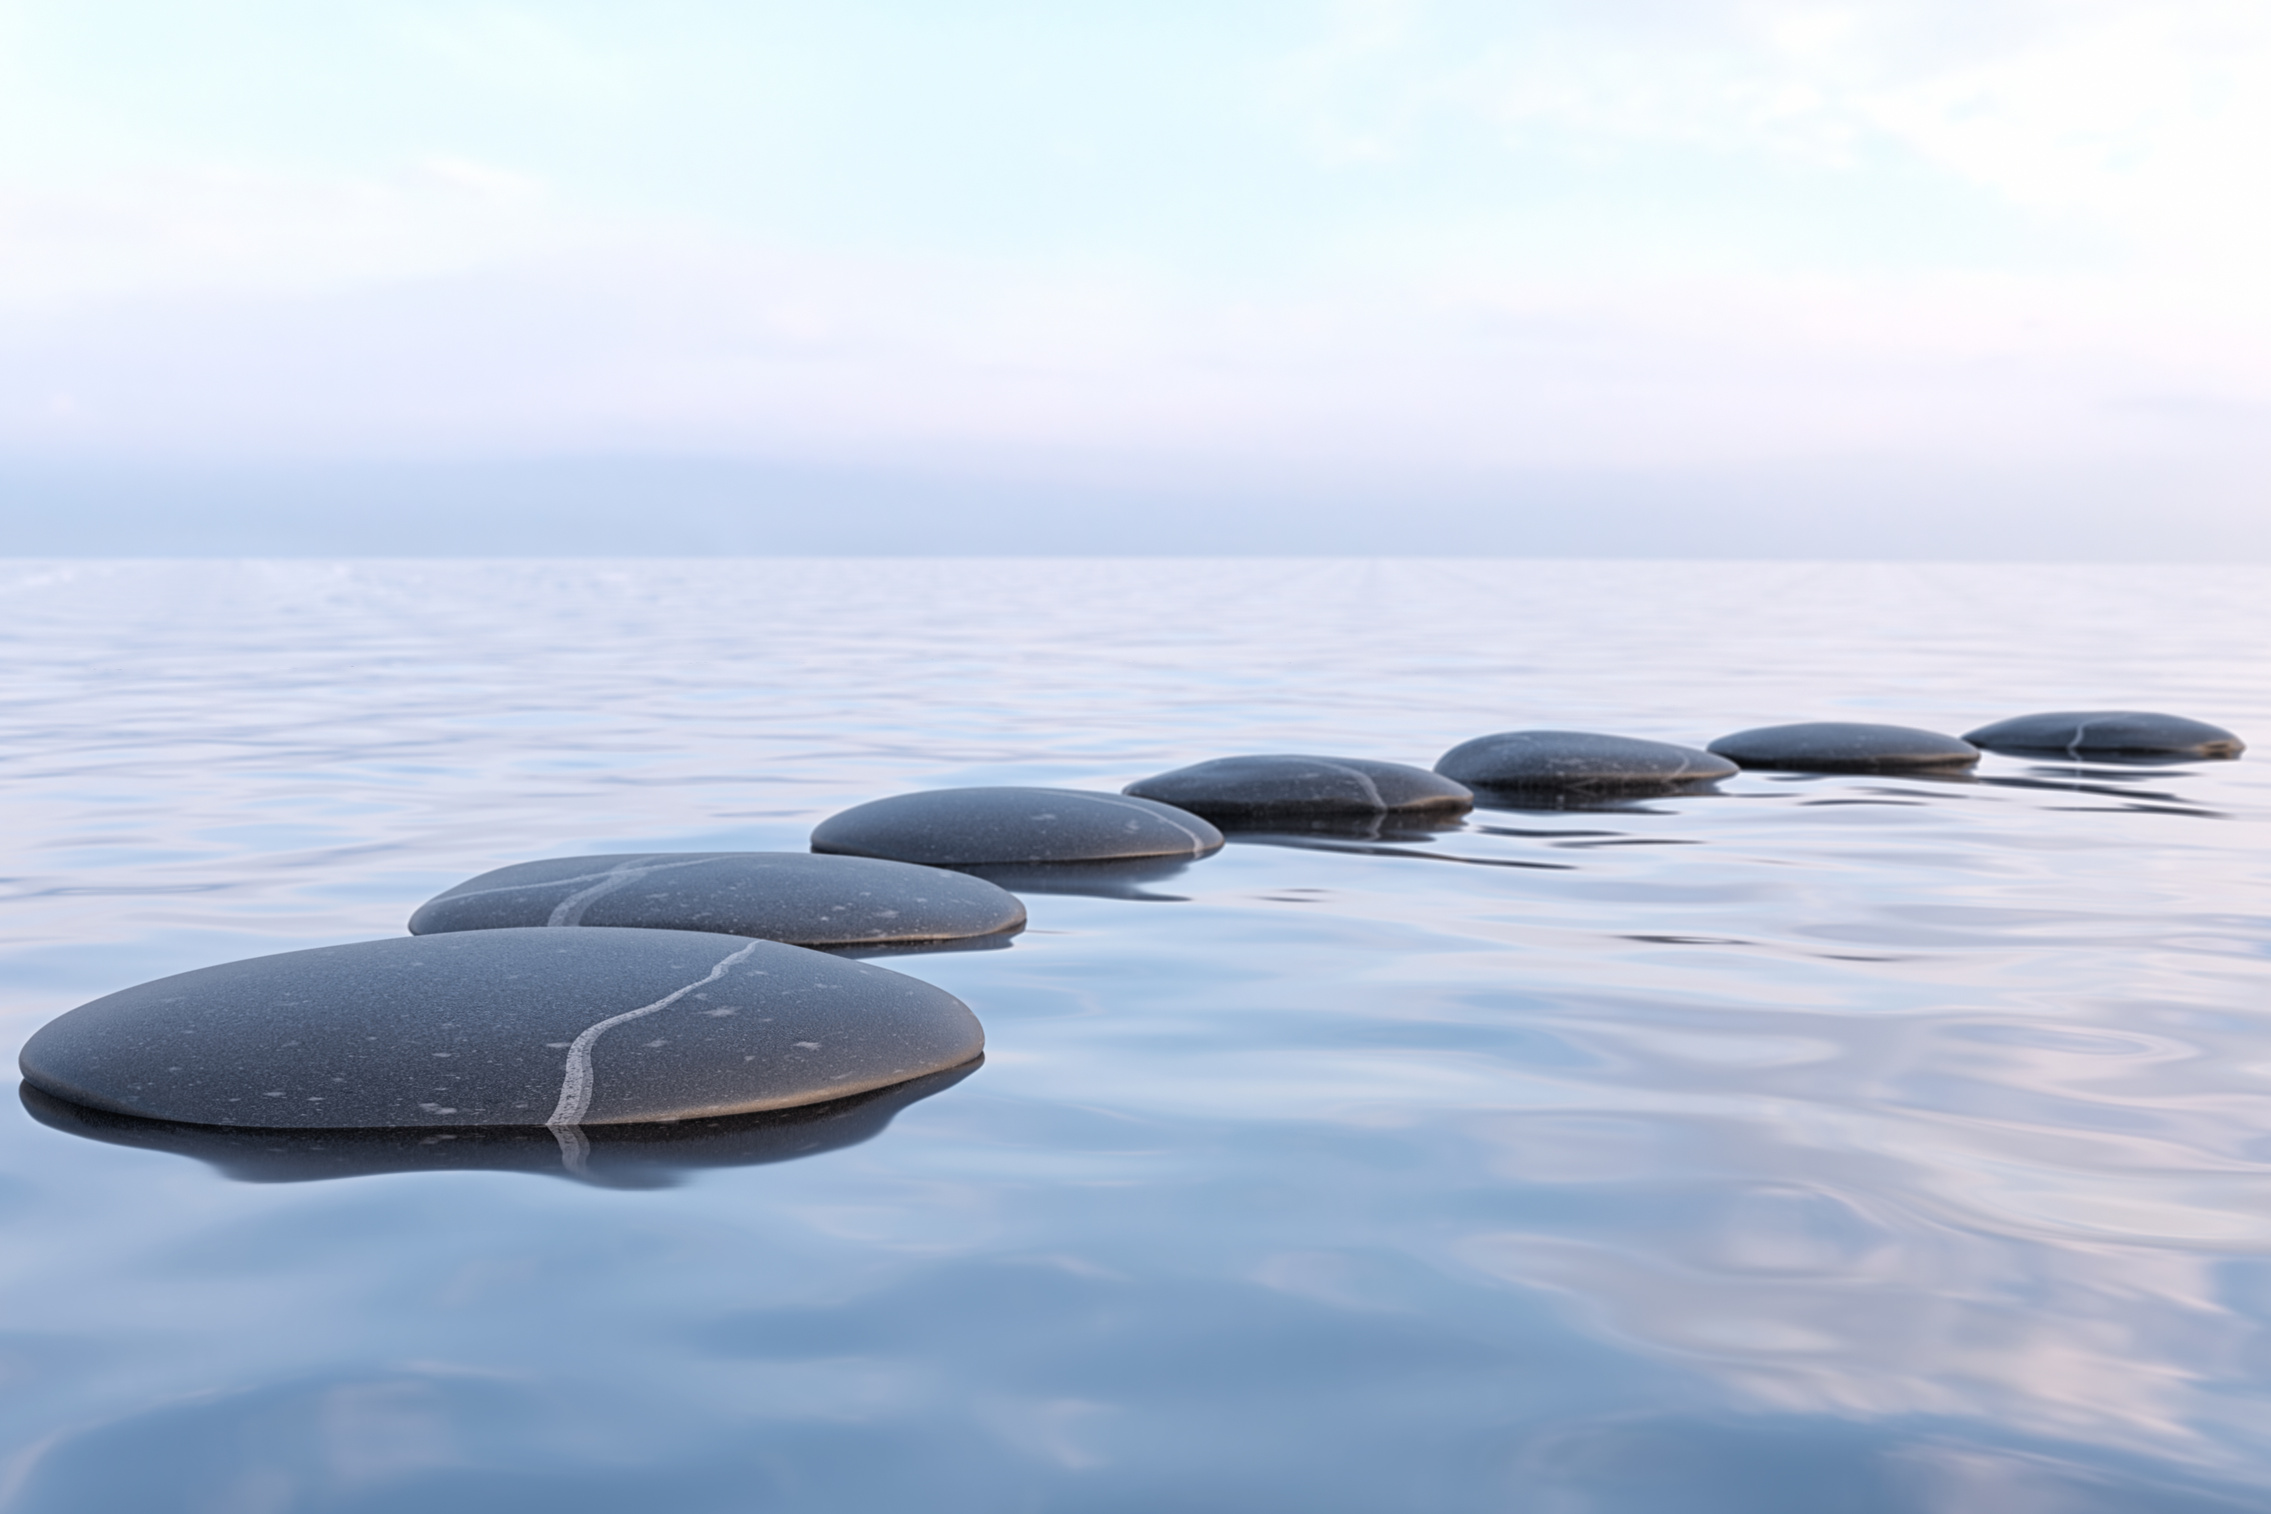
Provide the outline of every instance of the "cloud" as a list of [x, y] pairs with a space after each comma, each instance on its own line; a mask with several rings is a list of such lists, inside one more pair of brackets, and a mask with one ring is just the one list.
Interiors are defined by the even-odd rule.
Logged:
[[669, 237], [593, 242], [400, 280], [356, 279], [351, 258], [290, 299], [226, 285], [19, 317], [0, 326], [15, 357], [0, 384], [0, 445], [304, 454], [617, 448], [819, 458], [1089, 456], [1172, 470], [1223, 467], [1299, 481], [1354, 467], [1424, 478], [1533, 468], [1663, 468], [1858, 455], [2065, 460], [2245, 450], [2271, 407], [2271, 364], [2218, 314], [2118, 299], [2104, 281], [2053, 283], [2000, 276], [1544, 280], [1487, 273], [1417, 289], [1395, 279], [1229, 296], [1165, 279]]
[[489, 5], [438, 10], [401, 7], [392, 30], [463, 78], [483, 89], [508, 91], [517, 96], [577, 102], [625, 103], [637, 97], [639, 83], [637, 66], [622, 51], [607, 49], [532, 8]]
[[412, 169], [386, 177], [254, 171], [224, 166], [157, 168], [68, 186], [0, 187], [0, 312], [35, 312], [112, 301], [222, 292], [290, 300], [341, 286], [428, 278], [528, 254], [559, 243], [572, 225], [538, 180], [458, 157], [438, 156]]
[[1279, 65], [1274, 90], [1324, 159], [1412, 160], [1440, 150], [1444, 131], [1486, 131], [1506, 154], [1563, 155], [1583, 161], [1680, 149], [1856, 172], [1894, 154], [2025, 207], [2087, 218], [2170, 256], [2237, 264], [2271, 243], [2271, 221], [2244, 189], [2271, 168], [2271, 97], [2259, 85], [2271, 65], [2271, 12], [2242, 0], [2186, 0], [2146, 7], [2120, 0], [1989, 0], [1885, 6], [1801, 0], [1705, 0], [1507, 8], [1476, 3], [1369, 0], [1344, 6], [1324, 37]]
[[[349, 47], [401, 43], [330, 137], [295, 155], [280, 94], [244, 130], [0, 180], [0, 449], [131, 454], [422, 456], [620, 450], [1304, 481], [1490, 479], [1532, 470], [1670, 470], [1870, 458], [2038, 467], [2212, 459], [2237, 489], [2270, 489], [2271, 308], [2255, 270], [2270, 238], [2254, 205], [2271, 108], [2244, 84], [2271, 59], [2271, 17], [2242, 4], [1923, 0], [1905, 7], [1777, 0], [1619, 0], [1512, 8], [1475, 0], [1377, 0], [1302, 11], [1274, 32], [1162, 11], [1134, 64], [1099, 31], [1050, 32], [990, 11], [907, 35], [874, 5], [842, 29], [682, 6], [659, 42], [579, 13], [385, 7], [324, 56], [323, 80], [353, 79]], [[830, 88], [751, 87], [757, 57]], [[710, 71], [672, 72], [712, 28]]]

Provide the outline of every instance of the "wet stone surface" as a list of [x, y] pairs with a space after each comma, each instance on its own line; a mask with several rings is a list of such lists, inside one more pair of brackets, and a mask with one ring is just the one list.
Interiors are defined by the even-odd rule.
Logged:
[[2081, 757], [2237, 758], [2245, 749], [2245, 743], [2231, 731], [2202, 721], [2167, 714], [2132, 711], [2068, 711], [2031, 714], [2002, 720], [1966, 733], [1964, 740], [1986, 750], [2022, 754], [2054, 754]]
[[627, 927], [714, 932], [817, 947], [944, 941], [994, 935], [1023, 928], [1027, 911], [1016, 896], [978, 878], [872, 858], [770, 852], [599, 855], [549, 859], [498, 868], [455, 886], [419, 907], [408, 924], [415, 935], [516, 927]]
[[1712, 741], [1709, 750], [1745, 768], [1807, 772], [1953, 772], [1970, 768], [1978, 762], [1981, 752], [1968, 742], [1944, 734], [1903, 726], [1850, 722], [1813, 722], [1749, 729]]
[[923, 791], [876, 800], [839, 813], [818, 825], [810, 837], [813, 852], [887, 858], [938, 867], [1102, 862], [1155, 858], [1195, 858], [1220, 849], [1224, 839], [1218, 828], [1195, 814], [1147, 799], [1092, 791], [1026, 787], [976, 787]]
[[1539, 730], [1497, 733], [1471, 739], [1447, 751], [1435, 764], [1438, 773], [1479, 790], [1663, 791], [1715, 782], [1738, 771], [1736, 765], [1723, 756], [1676, 744], [1594, 733]]
[[909, 976], [787, 945], [690, 931], [519, 929], [398, 938], [298, 951], [195, 970], [114, 993], [69, 1012], [36, 1032], [20, 1056], [25, 1080], [47, 1094], [97, 1110], [186, 1124], [296, 1129], [578, 1125], [680, 1120], [788, 1108], [850, 1096], [958, 1066], [979, 1055], [984, 1039], [975, 1016], [955, 997]]
[[1294, 755], [1250, 755], [1210, 760], [1149, 777], [1127, 786], [1123, 793], [1173, 805], [1221, 824], [1285, 819], [1361, 819], [1385, 816], [1453, 816], [1472, 808], [1473, 796], [1465, 785], [1420, 768], [1375, 760]]

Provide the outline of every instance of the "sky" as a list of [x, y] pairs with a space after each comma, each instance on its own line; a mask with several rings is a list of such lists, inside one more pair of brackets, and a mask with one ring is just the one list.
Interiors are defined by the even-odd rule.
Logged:
[[1397, 0], [1092, 3], [698, 0], [522, 5], [403, 0], [0, 0], [0, 525], [19, 550], [453, 550], [552, 540], [570, 550], [1440, 550], [1868, 556], [2271, 556], [2271, 7], [2254, 0]]

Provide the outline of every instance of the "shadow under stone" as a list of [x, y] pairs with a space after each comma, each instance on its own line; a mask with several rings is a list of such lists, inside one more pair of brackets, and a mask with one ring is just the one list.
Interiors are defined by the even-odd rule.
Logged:
[[2029, 773], [2053, 776], [2076, 776], [2112, 782], [2131, 782], [2148, 777], [2191, 776], [2190, 771], [2218, 759], [2204, 759], [2192, 756], [2116, 756], [2093, 755], [2085, 759], [2061, 758], [2043, 755], [2030, 755], [2025, 758]]
[[1457, 815], [1377, 815], [1362, 817], [1321, 817], [1315, 818], [1275, 817], [1215, 822], [1231, 841], [1327, 839], [1425, 844], [1444, 834], [1466, 829], [1464, 813]]
[[1016, 894], [1072, 895], [1111, 899], [1163, 902], [1187, 902], [1187, 896], [1149, 891], [1148, 886], [1182, 874], [1194, 859], [1187, 857], [1157, 857], [1125, 860], [1055, 863], [977, 864], [955, 866], [949, 870], [973, 875]]
[[947, 953], [1000, 951], [1010, 949], [1015, 943], [1017, 933], [1002, 933], [996, 935], [958, 939], [866, 944], [813, 948], [830, 956], [858, 960], [871, 960], [922, 955], [927, 956]]
[[169, 1152], [202, 1160], [233, 1181], [256, 1183], [306, 1182], [418, 1171], [480, 1170], [563, 1177], [607, 1187], [638, 1189], [673, 1187], [687, 1171], [778, 1163], [854, 1146], [879, 1135], [903, 1108], [957, 1084], [983, 1065], [983, 1056], [957, 1067], [850, 1098], [779, 1111], [662, 1123], [588, 1126], [562, 1137], [543, 1126], [338, 1130], [228, 1128], [149, 1120], [89, 1109], [23, 1084], [18, 1091], [25, 1110], [43, 1126], [109, 1144]]
[[1478, 811], [1521, 813], [1609, 813], [1660, 814], [1669, 812], [1648, 807], [1651, 800], [1699, 797], [1727, 797], [1711, 782], [1697, 782], [1680, 784], [1626, 785], [1610, 788], [1475, 787], [1475, 806]]
[[2086, 764], [2036, 763], [2020, 775], [2002, 774], [1983, 775], [1978, 781], [1985, 786], [2098, 797], [2118, 801], [2113, 805], [2080, 807], [2086, 809], [2120, 809], [2221, 819], [2229, 815], [2164, 787], [2142, 787], [2143, 782], [2163, 783], [2193, 775], [2188, 771], [2171, 771], [2175, 768], [2196, 766], [2199, 759], [2141, 758], [2116, 764], [2094, 757]]

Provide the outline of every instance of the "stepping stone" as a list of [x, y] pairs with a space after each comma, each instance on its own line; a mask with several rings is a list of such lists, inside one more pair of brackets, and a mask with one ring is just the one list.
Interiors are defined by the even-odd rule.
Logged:
[[1976, 746], [1999, 752], [2094, 757], [2236, 758], [2246, 749], [2243, 741], [2227, 729], [2184, 717], [2137, 711], [2088, 711], [2032, 714], [2003, 720], [1967, 733], [1964, 739]]
[[1016, 896], [983, 880], [938, 869], [861, 857], [762, 852], [599, 855], [526, 862], [494, 870], [455, 886], [418, 908], [408, 926], [417, 935], [513, 927], [627, 927], [714, 932], [813, 947], [831, 947], [948, 941], [1016, 931], [1026, 924], [1026, 910]]
[[1980, 751], [1964, 740], [1938, 733], [1896, 725], [1844, 722], [1814, 722], [1750, 729], [1711, 742], [1709, 750], [1745, 768], [1809, 772], [1943, 772], [1971, 767], [1979, 761]]
[[1438, 773], [1481, 790], [1604, 790], [1665, 791], [1715, 782], [1738, 771], [1735, 763], [1713, 753], [1670, 743], [1594, 733], [1540, 730], [1498, 733], [1474, 738], [1447, 751], [1434, 766]]
[[606, 1186], [645, 1189], [672, 1185], [684, 1171], [777, 1163], [856, 1145], [881, 1133], [900, 1110], [959, 1082], [981, 1065], [975, 1062], [853, 1097], [785, 1110], [671, 1122], [583, 1127], [581, 1147], [542, 1127], [503, 1126], [430, 1129], [281, 1130], [190, 1125], [110, 1114], [57, 1099], [28, 1083], [19, 1086], [20, 1101], [32, 1118], [51, 1128], [108, 1144], [166, 1152], [202, 1160], [233, 1180], [265, 1183], [314, 1181], [412, 1171], [485, 1170], [572, 1177]]
[[1304, 756], [1258, 755], [1214, 759], [1146, 778], [1127, 786], [1122, 793], [1169, 804], [1217, 822], [1248, 822], [1281, 819], [1370, 819], [1382, 817], [1448, 817], [1472, 809], [1473, 795], [1464, 785], [1415, 767], [1363, 759]]
[[99, 1111], [189, 1124], [295, 1129], [551, 1126], [566, 1146], [579, 1126], [670, 1121], [797, 1107], [888, 1086], [970, 1062], [983, 1048], [981, 1026], [960, 1000], [912, 977], [788, 945], [715, 934], [656, 930], [516, 928], [406, 937], [284, 953], [190, 971], [112, 994], [60, 1016], [33, 1035], [19, 1059], [26, 1080], [49, 1094]]
[[1146, 799], [1092, 791], [1022, 787], [971, 787], [904, 794], [862, 804], [823, 821], [811, 834], [813, 852], [885, 858], [937, 867], [1117, 861], [1150, 858], [1197, 858], [1218, 850], [1225, 841], [1220, 831], [1198, 815]]

